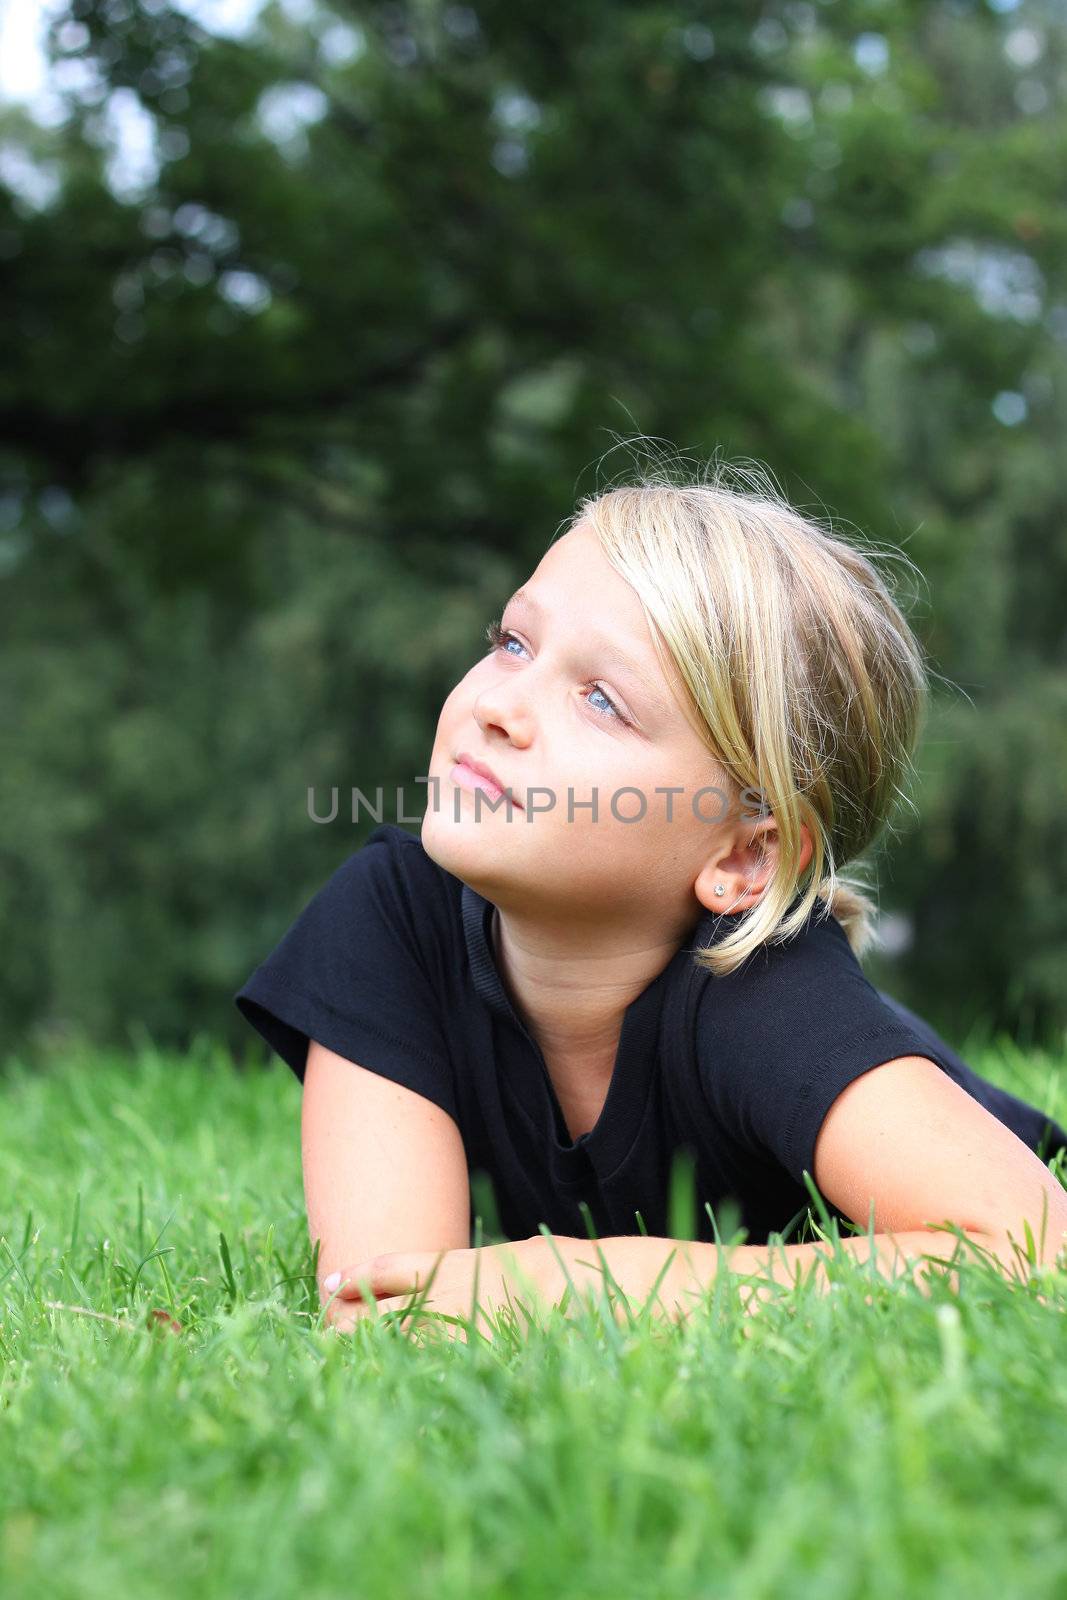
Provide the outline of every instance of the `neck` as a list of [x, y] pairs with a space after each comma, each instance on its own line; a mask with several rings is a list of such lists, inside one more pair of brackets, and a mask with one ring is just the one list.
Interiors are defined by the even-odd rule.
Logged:
[[491, 924], [491, 935], [498, 968], [509, 998], [548, 1060], [558, 1063], [580, 1062], [589, 1074], [611, 1071], [626, 1010], [666, 967], [696, 923], [672, 933], [664, 930], [632, 937], [611, 954], [590, 952], [588, 938], [578, 945], [494, 908]]

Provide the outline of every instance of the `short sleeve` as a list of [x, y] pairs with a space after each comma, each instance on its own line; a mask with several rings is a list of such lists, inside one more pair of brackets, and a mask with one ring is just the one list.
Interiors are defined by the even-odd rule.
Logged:
[[839, 1094], [858, 1076], [900, 1056], [919, 1055], [932, 1059], [953, 1077], [947, 1053], [929, 1030], [921, 1034], [890, 1007], [864, 975], [839, 921], [813, 912], [806, 927], [785, 944], [758, 949], [737, 971], [706, 983], [697, 1010], [697, 1062], [702, 1085], [718, 1125], [743, 1153], [772, 1158], [802, 1187], [805, 1169], [814, 1179], [814, 1147], [824, 1119]]
[[303, 1083], [309, 1039], [314, 1039], [339, 1055], [425, 1096], [458, 1120], [453, 1075], [441, 1017], [441, 1003], [430, 976], [432, 965], [423, 946], [433, 920], [419, 903], [418, 869], [424, 858], [417, 840], [388, 824], [375, 830], [314, 896], [276, 946], [233, 997], [237, 1008]]

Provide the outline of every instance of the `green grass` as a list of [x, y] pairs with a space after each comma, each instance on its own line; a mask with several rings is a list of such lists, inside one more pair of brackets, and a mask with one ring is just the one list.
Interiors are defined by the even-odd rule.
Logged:
[[[323, 1331], [305, 1220], [299, 1156], [299, 1085], [281, 1063], [240, 1073], [204, 1041], [184, 1060], [146, 1048], [126, 1058], [73, 1050], [36, 1073], [11, 1060], [0, 1083], [3, 1210], [0, 1214], [0, 1594], [15, 1597], [335, 1597], [703, 1596], [718, 1600], [959, 1599], [1021, 1600], [1067, 1593], [1067, 1277], [1014, 1287], [977, 1262], [961, 1265], [961, 1293], [880, 1282], [843, 1257], [830, 1295], [802, 1285], [746, 1321], [728, 1293], [680, 1326], [549, 1316], [543, 1326], [489, 1343], [414, 1344], [395, 1327], [362, 1322], [351, 1337]], [[979, 1071], [1063, 1119], [1057, 1062], [1000, 1044], [973, 1062]]]

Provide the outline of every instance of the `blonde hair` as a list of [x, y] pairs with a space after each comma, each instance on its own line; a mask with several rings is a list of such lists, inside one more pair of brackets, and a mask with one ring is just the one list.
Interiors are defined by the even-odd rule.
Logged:
[[[693, 955], [717, 977], [734, 971], [760, 946], [784, 942], [801, 928], [812, 912], [838, 918], [857, 957], [872, 943], [877, 906], [862, 879], [840, 875], [878, 838], [908, 777], [930, 691], [920, 646], [872, 558], [791, 505], [759, 463], [731, 464], [715, 459], [696, 483], [671, 481], [675, 468], [661, 464], [633, 481], [583, 499], [568, 524], [592, 527], [607, 557], [639, 595], [661, 665], [665, 648], [689, 694], [686, 715], [735, 790], [732, 803], [754, 788], [778, 827], [778, 861], [763, 895], [724, 937]], [[802, 822], [813, 840], [813, 857], [801, 874]]]

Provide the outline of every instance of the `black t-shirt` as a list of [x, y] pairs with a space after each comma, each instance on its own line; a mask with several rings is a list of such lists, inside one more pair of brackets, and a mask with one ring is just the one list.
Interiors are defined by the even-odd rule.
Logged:
[[511, 1005], [497, 967], [491, 937], [492, 904], [430, 859], [417, 836], [384, 823], [337, 869], [234, 998], [239, 1010], [303, 1082], [308, 1039], [429, 1098], [454, 1118], [463, 1140], [470, 1176], [481, 1171], [491, 1181], [500, 1228], [508, 1239], [529, 1238], [544, 1222], [556, 1235], [588, 1236], [579, 1202], [586, 1201], [599, 1237], [642, 1232], [669, 1237], [671, 1175], [676, 1154], [683, 1153], [695, 1180], [697, 1238], [714, 1238], [706, 1201], [720, 1223], [728, 1199], [752, 1244], [801, 1221], [812, 1202], [801, 1173], [814, 1174], [814, 1142], [830, 1105], [850, 1081], [883, 1062], [905, 1055], [927, 1056], [1036, 1151], [1045, 1135], [1046, 1160], [1067, 1134], [1038, 1110], [977, 1076], [925, 1022], [867, 981], [839, 923], [820, 906], [787, 944], [760, 948], [734, 972], [718, 979], [697, 965], [690, 951], [723, 938], [741, 916], [704, 912], [690, 937], [626, 1011], [608, 1096], [595, 1126], [572, 1142], [539, 1047]]

